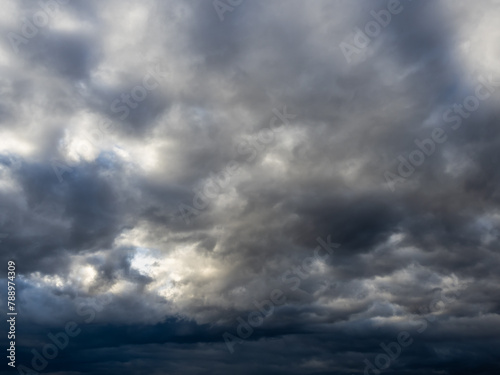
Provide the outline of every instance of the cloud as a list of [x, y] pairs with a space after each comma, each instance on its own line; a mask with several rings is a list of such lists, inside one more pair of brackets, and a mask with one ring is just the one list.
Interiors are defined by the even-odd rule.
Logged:
[[[219, 18], [212, 2], [150, 1], [143, 3], [112, 0], [104, 2], [74, 0], [56, 7], [31, 38], [22, 33], [41, 8], [37, 3], [7, 1], [4, 8], [12, 17], [1, 16], [0, 69], [0, 189], [2, 262], [15, 259], [18, 271], [19, 337], [17, 345], [17, 363], [30, 366], [33, 348], [43, 348], [49, 332], [63, 329], [67, 321], [75, 321], [83, 331], [47, 366], [47, 373], [92, 374], [136, 373], [236, 373], [359, 374], [382, 352], [381, 343], [397, 342], [398, 332], [407, 331], [414, 340], [388, 368], [387, 373], [491, 374], [499, 368], [494, 349], [498, 343], [498, 226], [499, 136], [496, 124], [499, 94], [496, 90], [454, 130], [445, 115], [464, 103], [485, 77], [498, 84], [496, 34], [497, 2], [484, 0], [474, 7], [464, 1], [402, 2], [403, 8], [363, 50], [355, 64], [348, 63], [340, 46], [375, 17], [369, 12], [387, 9], [388, 1], [245, 1]], [[226, 331], [237, 337], [238, 319], [256, 310], [255, 301], [267, 300], [274, 289], [282, 290], [286, 300], [230, 354], [222, 336]], [[406, 157], [439, 126], [449, 137], [406, 179], [388, 190], [384, 172], [398, 170], [399, 156]], [[187, 223], [179, 214], [179, 205], [190, 205], [212, 176], [221, 176], [230, 161], [239, 166], [218, 195]], [[342, 245], [331, 255], [304, 276], [297, 267], [318, 247], [318, 237]], [[279, 109], [297, 116], [284, 124], [269, 143], [259, 140]], [[88, 323], [80, 306], [104, 299], [111, 298]], [[19, 34], [28, 40], [13, 47], [7, 33]], [[436, 296], [454, 296], [436, 308]]]

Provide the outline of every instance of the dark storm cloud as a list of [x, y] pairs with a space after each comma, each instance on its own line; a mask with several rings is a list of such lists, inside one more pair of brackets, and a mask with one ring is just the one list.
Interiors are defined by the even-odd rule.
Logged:
[[[500, 365], [495, 357], [499, 331], [498, 180], [498, 79], [495, 19], [498, 12], [497, 2], [401, 1], [401, 8], [350, 64], [340, 43], [356, 43], [355, 33], [389, 8], [388, 1], [272, 1], [223, 2], [229, 9], [220, 20], [215, 1], [118, 2], [110, 1], [71, 2], [57, 7], [33, 37], [24, 35], [26, 18], [31, 21], [41, 5], [34, 2], [6, 2], [6, 16], [1, 16], [0, 83], [0, 188], [2, 261], [15, 259], [18, 265], [19, 312], [18, 363], [30, 367], [34, 348], [42, 354], [50, 332], [63, 332], [66, 322], [75, 321], [82, 332], [42, 370], [47, 373], [88, 374], [178, 374], [223, 373], [364, 374], [366, 366], [384, 364], [384, 344], [395, 346], [402, 331], [413, 340], [390, 363], [385, 373], [494, 374]], [[438, 126], [447, 136], [404, 181], [388, 188], [385, 172], [397, 173], [401, 159], [410, 160], [417, 140], [429, 139]], [[188, 223], [179, 214], [179, 204], [194, 206], [193, 199], [208, 183], [224, 185]], [[258, 138], [283, 107], [292, 116], [268, 142]], [[470, 98], [480, 84], [491, 95], [472, 110]], [[252, 328], [252, 314], [271, 304], [273, 310]], [[7, 33], [14, 32], [28, 39], [14, 49]], [[223, 173], [229, 162], [238, 163], [237, 171], [229, 177]], [[284, 304], [270, 303], [275, 290], [282, 292]], [[456, 130], [451, 115], [461, 116]], [[237, 342], [224, 342], [228, 332]], [[93, 303], [110, 299], [97, 309]]]

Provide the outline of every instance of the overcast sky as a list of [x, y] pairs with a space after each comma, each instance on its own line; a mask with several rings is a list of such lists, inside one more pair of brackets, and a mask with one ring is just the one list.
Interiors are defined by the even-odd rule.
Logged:
[[[499, 287], [500, 161], [499, 103], [500, 99], [500, 2], [496, 0], [374, 0], [195, 0], [191, 1], [57, 0], [27, 1], [3, 0], [0, 15], [0, 241], [2, 265], [2, 302], [7, 295], [7, 260], [15, 260], [17, 271], [16, 369], [2, 364], [1, 375], [38, 373], [63, 375], [166, 374], [297, 374], [492, 375], [500, 372], [500, 294]], [[55, 356], [51, 334], [62, 340]], [[2, 349], [8, 343], [2, 324]]]

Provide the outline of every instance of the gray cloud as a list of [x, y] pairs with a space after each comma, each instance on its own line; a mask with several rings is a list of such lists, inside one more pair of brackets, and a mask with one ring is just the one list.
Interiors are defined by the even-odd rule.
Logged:
[[[339, 46], [374, 19], [370, 12], [387, 9], [388, 1], [265, 1], [223, 2], [232, 8], [220, 19], [212, 1], [72, 1], [56, 6], [34, 36], [25, 35], [27, 24], [41, 8], [37, 2], [5, 2], [5, 12], [0, 18], [0, 137], [1, 260], [16, 260], [19, 309], [17, 363], [32, 368], [32, 348], [42, 351], [50, 332], [63, 331], [67, 321], [75, 321], [83, 331], [42, 370], [48, 373], [91, 374], [175, 374], [228, 373], [364, 374], [367, 361], [375, 364], [384, 344], [397, 341], [399, 333], [407, 331], [414, 341], [383, 371], [394, 374], [492, 374], [498, 371], [499, 296], [498, 287], [499, 196], [498, 191], [498, 63], [497, 1], [483, 0], [473, 6], [465, 1], [400, 1], [403, 7], [350, 64]], [[238, 325], [278, 288], [286, 299], [229, 353], [223, 337], [224, 331], [238, 337]], [[401, 159], [409, 160], [418, 140], [430, 139], [438, 127], [448, 136], [411, 174], [388, 189], [385, 172], [397, 174]], [[187, 223], [179, 216], [179, 204], [194, 206], [193, 198], [215, 175], [220, 177], [230, 161], [239, 168], [224, 184], [224, 189]], [[303, 260], [314, 255], [319, 238], [342, 245], [301, 277]], [[481, 84], [491, 95], [461, 119], [457, 130], [447, 114], [453, 116]], [[284, 105], [295, 118], [282, 126], [269, 144], [257, 138]], [[110, 300], [90, 318], [80, 309], [107, 296]], [[27, 39], [13, 48], [10, 32]], [[437, 295], [450, 297], [437, 306]]]

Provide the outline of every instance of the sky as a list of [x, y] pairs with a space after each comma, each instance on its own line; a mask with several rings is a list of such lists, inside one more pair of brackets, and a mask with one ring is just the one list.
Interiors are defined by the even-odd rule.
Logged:
[[[313, 1], [283, 0], [100, 0], [3, 0], [0, 21], [0, 248], [3, 310], [7, 313], [9, 260], [15, 263], [15, 356], [1, 364], [0, 374], [102, 375], [127, 374], [180, 374], [491, 375], [500, 373], [499, 225], [500, 221], [500, 133], [498, 125], [500, 93], [500, 0], [321, 0]], [[6, 321], [0, 331], [3, 352], [13, 351]]]

